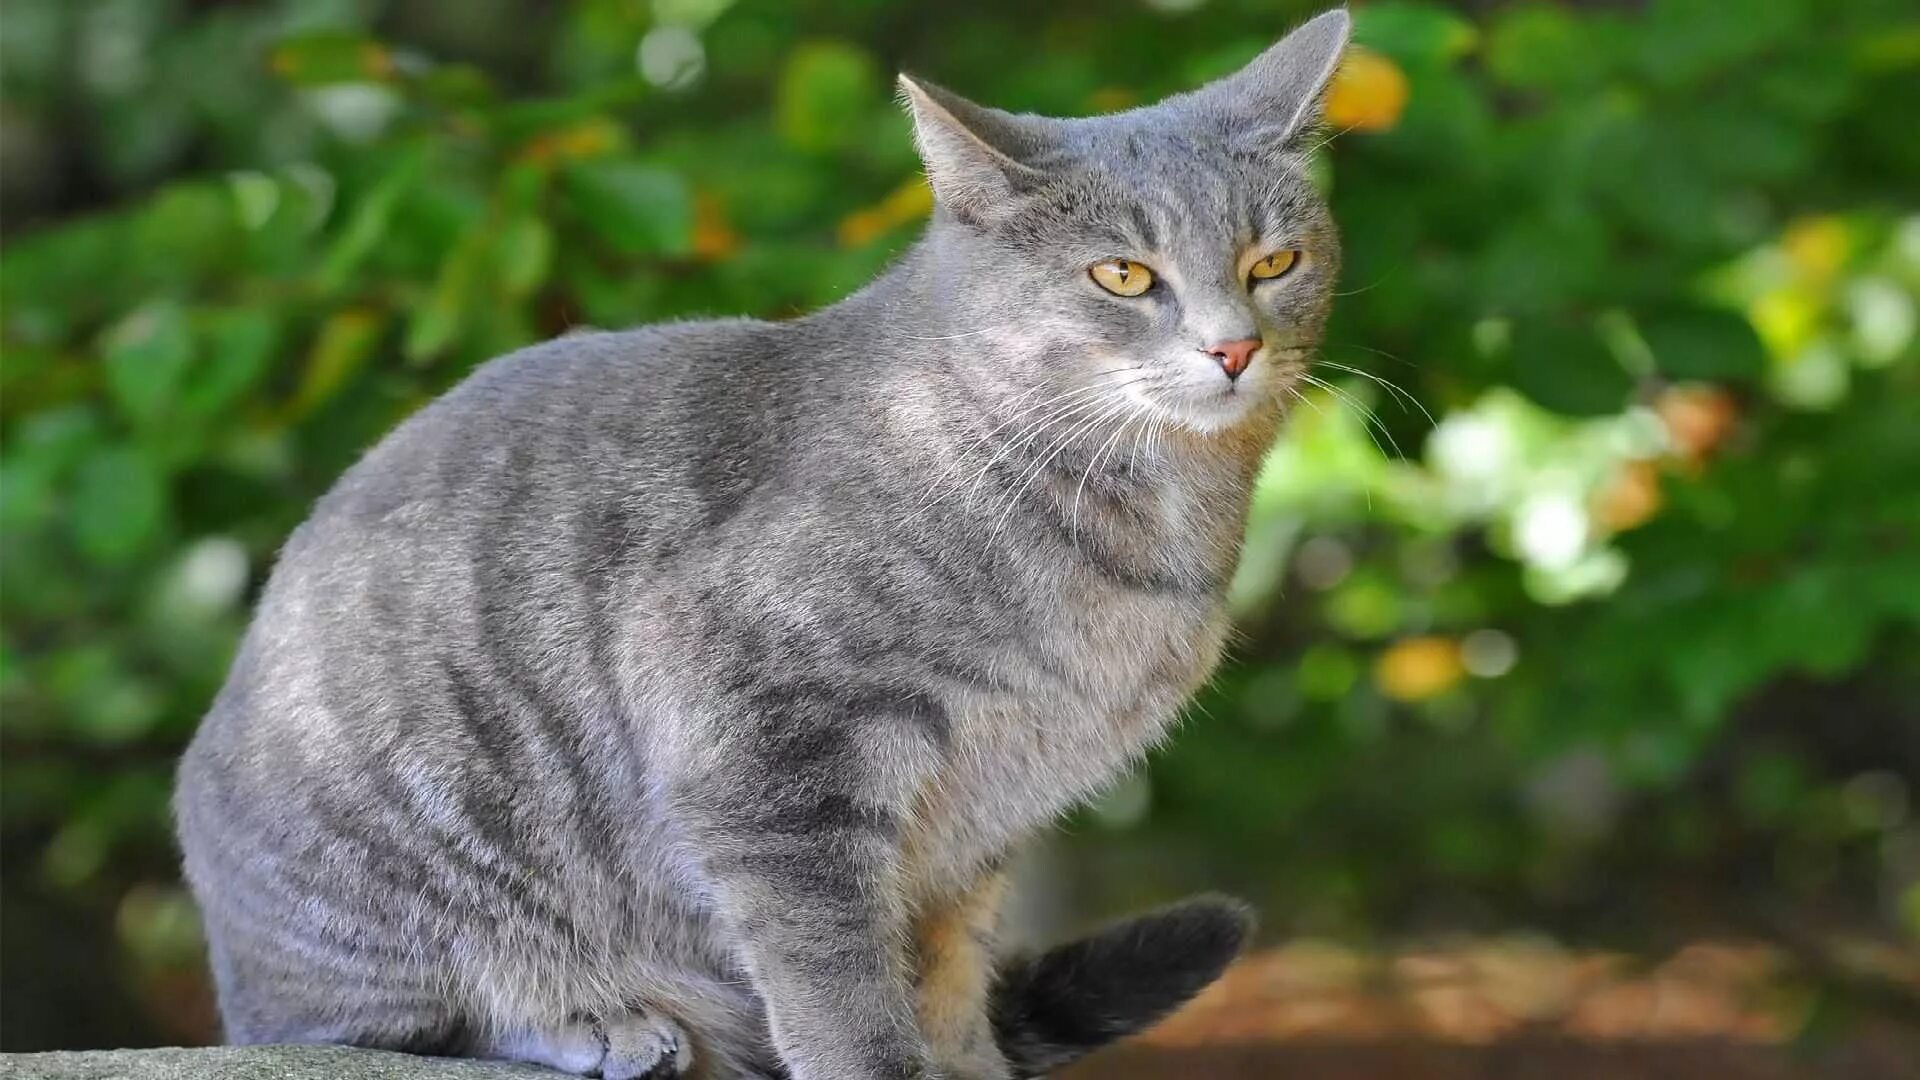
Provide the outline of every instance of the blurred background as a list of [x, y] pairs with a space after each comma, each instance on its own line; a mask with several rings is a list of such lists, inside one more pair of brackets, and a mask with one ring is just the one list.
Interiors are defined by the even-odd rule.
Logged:
[[[1168, 1075], [1470, 1075], [1507, 1055], [1615, 1044], [1595, 1075], [1642, 1075], [1633, 1047], [1706, 1055], [1677, 1075], [1896, 1075], [1920, 1025], [1920, 307], [1920, 14], [1909, 0], [1670, 0], [1579, 2], [1356, 2], [1358, 44], [1334, 85], [1317, 170], [1346, 234], [1346, 272], [1316, 392], [1271, 456], [1232, 599], [1243, 637], [1173, 745], [1029, 857], [1018, 925], [1038, 936], [1205, 887], [1254, 900], [1270, 949], [1149, 1046], [1187, 1064], [1113, 1064]], [[844, 0], [5, 0], [0, 5], [0, 440], [0, 778], [5, 1050], [190, 1042], [215, 1038], [193, 909], [179, 885], [166, 805], [172, 762], [217, 686], [278, 544], [335, 476], [387, 429], [489, 356], [581, 326], [730, 312], [782, 318], [846, 296], [913, 240], [930, 207], [889, 77], [906, 68], [988, 103], [1067, 116], [1123, 108], [1228, 72], [1320, 6], [1319, 0], [985, 0], [948, 4]], [[1254, 1043], [1293, 1057], [1205, 1059]]]

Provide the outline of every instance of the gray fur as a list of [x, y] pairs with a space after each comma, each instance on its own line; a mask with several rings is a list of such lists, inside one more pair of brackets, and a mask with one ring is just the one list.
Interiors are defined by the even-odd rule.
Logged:
[[[1221, 597], [1235, 563], [1253, 476], [1323, 324], [1339, 259], [1332, 222], [1304, 175], [1303, 125], [1346, 38], [1346, 15], [1324, 14], [1230, 79], [1142, 110], [1078, 121], [1012, 117], [903, 78], [938, 203], [926, 237], [875, 283], [840, 304], [794, 322], [712, 321], [571, 336], [498, 359], [406, 422], [343, 477], [286, 545], [231, 674], [181, 766], [177, 808], [188, 877], [203, 908], [228, 1038], [238, 1042], [329, 1042], [535, 1060], [589, 1075], [995, 1080], [1011, 1075], [985, 1001], [989, 970], [997, 872], [1012, 847], [1137, 762], [1215, 665], [1227, 630]], [[1105, 294], [1085, 268], [1113, 256], [1145, 262], [1162, 283], [1137, 299]], [[1201, 347], [1257, 334], [1267, 343], [1235, 384]], [[1307, 253], [1289, 276], [1249, 287], [1246, 264], [1280, 246]]]

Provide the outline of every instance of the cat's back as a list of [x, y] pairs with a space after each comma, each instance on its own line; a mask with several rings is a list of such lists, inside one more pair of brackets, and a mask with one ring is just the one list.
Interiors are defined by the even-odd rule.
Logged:
[[782, 334], [777, 325], [742, 319], [649, 326], [621, 332], [580, 331], [494, 359], [401, 424], [334, 485], [289, 547], [282, 563], [298, 557], [309, 543], [413, 529], [460, 529], [507, 516], [535, 518], [548, 511], [614, 495], [629, 499], [657, 496], [674, 503], [688, 495], [725, 494], [727, 474], [693, 467], [702, 461], [731, 461], [784, 434], [778, 417], [785, 371], [754, 364]]
[[213, 764], [233, 782], [325, 783], [366, 754], [425, 747], [450, 761], [488, 731], [520, 725], [514, 710], [562, 717], [613, 704], [595, 641], [608, 648], [621, 585], [675, 558], [761, 485], [793, 436], [787, 369], [766, 360], [788, 349], [778, 324], [730, 320], [572, 334], [495, 359], [402, 423], [341, 477], [283, 548], [234, 665], [187, 758], [183, 794]]

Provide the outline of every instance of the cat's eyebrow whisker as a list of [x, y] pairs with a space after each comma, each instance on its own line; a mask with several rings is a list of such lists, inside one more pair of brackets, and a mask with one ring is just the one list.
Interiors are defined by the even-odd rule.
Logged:
[[1390, 280], [1400, 268], [1399, 264], [1394, 264], [1378, 277], [1366, 285], [1350, 290], [1332, 292], [1331, 296], [1335, 298], [1342, 298], [1361, 294], [1376, 288]]
[[1354, 125], [1349, 124], [1327, 134], [1312, 146], [1304, 151], [1300, 152], [1300, 156], [1308, 158], [1330, 144], [1336, 139], [1343, 136], [1353, 130]]
[[1355, 367], [1322, 358], [1318, 363], [1373, 381], [1388, 391], [1401, 406], [1402, 410], [1406, 411], [1406, 404], [1410, 403], [1424, 415], [1430, 424], [1438, 424], [1437, 420], [1415, 396], [1390, 380]]

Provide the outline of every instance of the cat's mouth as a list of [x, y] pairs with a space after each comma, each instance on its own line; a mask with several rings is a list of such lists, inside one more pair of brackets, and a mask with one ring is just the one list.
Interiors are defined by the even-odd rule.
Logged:
[[1201, 434], [1222, 433], [1278, 408], [1284, 410], [1286, 403], [1298, 396], [1297, 385], [1306, 369], [1310, 351], [1305, 346], [1263, 349], [1240, 377], [1230, 380], [1216, 370], [1200, 375], [1189, 368], [1185, 373], [1129, 389], [1129, 393], [1156, 417]]

